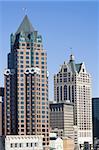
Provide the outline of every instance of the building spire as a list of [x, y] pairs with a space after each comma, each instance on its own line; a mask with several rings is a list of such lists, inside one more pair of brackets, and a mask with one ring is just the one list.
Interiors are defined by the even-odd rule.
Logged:
[[70, 61], [74, 61], [75, 59], [74, 55], [72, 53], [70, 56]]
[[34, 32], [34, 29], [30, 21], [29, 20], [28, 16], [26, 14], [25, 16], [17, 31], [16, 34], [21, 33], [19, 32], [29, 33]]
[[24, 14], [27, 15], [27, 8], [23, 8]]

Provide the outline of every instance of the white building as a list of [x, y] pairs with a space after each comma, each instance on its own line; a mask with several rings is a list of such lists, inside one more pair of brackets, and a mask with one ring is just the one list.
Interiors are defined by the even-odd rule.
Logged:
[[5, 141], [5, 150], [43, 150], [42, 141], [43, 143], [43, 136], [41, 135], [8, 135], [10, 136], [6, 136]]
[[57, 137], [56, 133], [50, 133], [50, 149], [53, 150], [63, 150], [63, 140], [59, 137]]
[[55, 76], [54, 74], [54, 97], [55, 101], [59, 103], [62, 102], [69, 100], [74, 103], [74, 125], [76, 125], [78, 129], [77, 138], [78, 136], [78, 143], [80, 147], [80, 148], [84, 146], [84, 142], [88, 142], [91, 147], [93, 143], [92, 140], [92, 98], [91, 77], [89, 73], [86, 70], [84, 63], [82, 63], [76, 64], [73, 55], [71, 55], [68, 63], [64, 62], [59, 71]]

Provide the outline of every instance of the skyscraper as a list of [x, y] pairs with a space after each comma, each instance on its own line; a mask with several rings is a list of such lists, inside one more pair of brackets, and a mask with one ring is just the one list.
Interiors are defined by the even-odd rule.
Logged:
[[88, 142], [91, 146], [93, 144], [92, 139], [92, 108], [91, 89], [91, 77], [89, 73], [86, 70], [84, 63], [75, 64], [75, 60], [73, 55], [70, 55], [70, 59], [68, 63], [64, 62], [59, 71], [55, 76], [54, 74], [54, 98], [56, 102], [64, 102], [68, 100], [69, 100], [74, 103], [74, 125], [76, 125], [78, 130], [77, 133], [78, 139], [78, 143], [80, 147], [80, 148], [84, 147], [84, 142]]
[[39, 32], [35, 30], [26, 15], [23, 20], [15, 34], [11, 34], [10, 40], [11, 44], [11, 50], [9, 54], [8, 55], [8, 66], [4, 73], [5, 83], [5, 135], [11, 135], [9, 134], [16, 135], [14, 134], [23, 135], [44, 135], [43, 145], [45, 146], [45, 149], [48, 149], [49, 141], [49, 123], [48, 102], [48, 82], [47, 61], [47, 55], [46, 50], [43, 49], [43, 47], [42, 36], [37, 33]]

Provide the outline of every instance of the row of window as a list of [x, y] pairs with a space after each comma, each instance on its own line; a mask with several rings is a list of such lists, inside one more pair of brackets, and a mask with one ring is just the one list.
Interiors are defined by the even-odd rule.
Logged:
[[11, 143], [10, 146], [11, 148], [15, 148], [26, 147], [33, 147], [36, 146], [34, 147], [38, 146], [38, 143], [25, 143], [27, 144], [21, 143]]
[[[57, 101], [59, 101], [59, 98], [62, 102], [63, 98], [65, 100], [70, 100], [71, 102], [71, 93], [72, 95], [72, 102], [74, 102], [74, 86], [70, 87], [69, 85], [67, 90], [67, 85], [65, 85], [64, 88], [64, 90], [62, 86], [59, 87], [61, 88], [57, 87]], [[69, 93], [69, 97], [67, 99], [67, 93]], [[63, 91], [64, 93], [64, 98], [63, 95]], [[60, 97], [59, 96], [60, 94]]]

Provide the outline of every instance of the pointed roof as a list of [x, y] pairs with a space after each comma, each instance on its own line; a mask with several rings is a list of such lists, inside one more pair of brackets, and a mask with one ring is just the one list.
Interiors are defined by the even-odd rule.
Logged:
[[77, 71], [79, 73], [81, 69], [82, 63], [76, 64], [75, 65], [75, 60], [73, 55], [70, 55], [70, 59], [68, 65], [72, 72], [75, 73]]
[[34, 27], [33, 29], [31, 22], [29, 20], [28, 16], [26, 14], [25, 16], [17, 31], [16, 34], [21, 33], [19, 32], [30, 33], [34, 31]]

